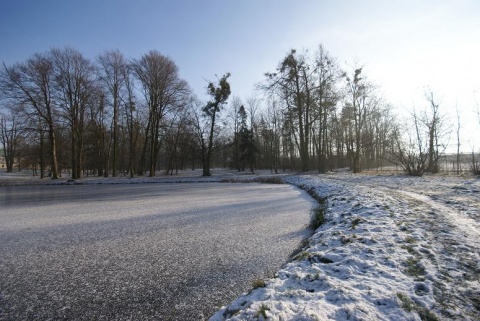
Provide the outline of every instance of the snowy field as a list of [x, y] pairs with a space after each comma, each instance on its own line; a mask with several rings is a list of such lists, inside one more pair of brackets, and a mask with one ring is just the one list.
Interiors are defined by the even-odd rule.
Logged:
[[436, 176], [419, 178], [396, 175], [373, 175], [327, 174], [323, 175], [306, 175], [285, 177], [285, 181], [300, 186], [328, 199], [326, 223], [315, 231], [304, 250], [261, 287], [244, 294], [212, 316], [210, 321], [225, 320], [480, 320], [480, 180], [475, 178]]

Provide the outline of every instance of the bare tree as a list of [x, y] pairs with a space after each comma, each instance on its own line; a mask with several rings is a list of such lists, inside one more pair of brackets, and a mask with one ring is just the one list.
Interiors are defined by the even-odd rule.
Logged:
[[51, 53], [55, 69], [55, 80], [57, 91], [57, 98], [60, 103], [61, 116], [66, 120], [70, 128], [71, 150], [71, 158], [72, 178], [77, 179], [81, 177], [84, 141], [83, 143], [86, 115], [86, 111], [88, 104], [92, 102], [91, 95], [96, 92], [94, 89], [95, 85], [93, 77], [95, 69], [92, 63], [87, 59], [77, 50], [67, 46], [65, 49], [52, 49]]
[[9, 173], [13, 172], [13, 168], [15, 160], [17, 156], [17, 151], [19, 142], [21, 135], [21, 130], [19, 127], [18, 120], [14, 115], [10, 115], [0, 114], [0, 142], [3, 146], [3, 152], [6, 164], [6, 171]]
[[166, 120], [169, 124], [165, 133], [165, 142], [166, 140], [165, 149], [167, 162], [165, 172], [167, 174], [173, 175], [173, 170], [177, 174], [179, 169], [183, 168], [182, 159], [183, 155], [182, 150], [187, 141], [186, 133], [189, 120], [189, 114], [188, 101], [186, 101], [184, 106], [178, 109], [171, 119]]
[[282, 111], [280, 107], [278, 102], [272, 99], [272, 100], [268, 102], [267, 107], [266, 113], [264, 118], [265, 120], [266, 126], [263, 131], [262, 136], [265, 144], [264, 153], [265, 153], [264, 157], [266, 160], [266, 166], [273, 172], [277, 175], [280, 162], [280, 155], [281, 139], [280, 134], [281, 130], [280, 128], [282, 121]]
[[349, 135], [352, 139], [351, 149], [352, 151], [352, 168], [354, 173], [357, 173], [361, 171], [361, 161], [363, 142], [364, 142], [363, 135], [369, 111], [369, 100], [372, 90], [372, 86], [368, 84], [362, 74], [362, 68], [356, 68], [352, 78], [345, 73], [346, 85], [346, 107], [351, 111], [350, 118], [353, 123], [353, 128], [349, 131]]
[[384, 161], [388, 161], [388, 152], [391, 148], [395, 140], [395, 131], [398, 127], [396, 118], [392, 111], [392, 106], [383, 102], [379, 102], [372, 111], [370, 117], [369, 116], [368, 129], [370, 142], [365, 143], [367, 147], [366, 153], [371, 166], [378, 167], [376, 168], [383, 166]]
[[138, 174], [143, 175], [145, 163], [148, 155], [148, 160], [149, 176], [154, 176], [161, 142], [161, 126], [164, 115], [178, 107], [179, 102], [183, 102], [185, 98], [190, 92], [189, 87], [186, 81], [180, 79], [178, 72], [178, 68], [172, 59], [161, 54], [157, 51], [151, 51], [132, 64], [136, 75], [140, 81], [145, 100], [148, 108], [148, 121], [145, 134], [145, 140], [139, 167]]
[[231, 108], [227, 117], [231, 120], [233, 128], [233, 132], [232, 155], [234, 166], [240, 172], [240, 151], [239, 153], [240, 147], [240, 124], [241, 120], [239, 116], [239, 109], [243, 106], [241, 98], [237, 96], [233, 96], [230, 104]]
[[[192, 97], [190, 104], [190, 110], [189, 117], [190, 119], [188, 123], [195, 138], [196, 144], [200, 150], [201, 154], [202, 167], [205, 168], [206, 159], [207, 151], [207, 144], [208, 136], [210, 125], [211, 118], [206, 116], [203, 110], [205, 105], [196, 97]], [[192, 160], [194, 159], [194, 155], [192, 155]]]
[[440, 152], [439, 150], [440, 144], [439, 140], [442, 129], [441, 126], [442, 117], [439, 111], [439, 105], [434, 98], [433, 92], [429, 92], [425, 94], [426, 98], [430, 105], [430, 116], [425, 111], [423, 121], [428, 128], [428, 136], [429, 140], [428, 149], [428, 160], [427, 171], [432, 173], [436, 173], [439, 171], [439, 167], [438, 163], [440, 156]]
[[134, 92], [134, 81], [132, 78], [133, 69], [132, 71], [132, 65], [127, 65], [127, 68], [123, 69], [124, 73], [123, 78], [125, 82], [125, 86], [126, 94], [123, 98], [124, 111], [126, 119], [128, 136], [129, 138], [129, 159], [128, 168], [130, 175], [130, 177], [134, 178], [134, 165], [136, 160], [135, 157], [137, 146], [138, 141], [140, 133], [140, 123], [138, 115], [138, 111], [136, 99]]
[[120, 105], [122, 98], [121, 96], [126, 82], [127, 68], [127, 63], [122, 53], [117, 50], [107, 51], [97, 57], [97, 61], [99, 66], [98, 71], [99, 80], [107, 89], [109, 100], [109, 104], [113, 110], [111, 124], [112, 141], [110, 145], [112, 148], [112, 165], [111, 167], [112, 177], [117, 176], [118, 148], [119, 143], [118, 140], [118, 126]]
[[317, 82], [316, 93], [317, 107], [315, 111], [315, 126], [316, 130], [312, 133], [313, 138], [316, 139], [317, 159], [318, 172], [325, 172], [327, 169], [327, 163], [329, 156], [329, 139], [330, 141], [328, 126], [329, 128], [329, 119], [333, 114], [340, 98], [340, 94], [337, 88], [337, 84], [340, 75], [340, 71], [335, 59], [330, 54], [322, 45], [320, 45], [315, 55], [316, 72]]
[[414, 176], [423, 176], [428, 166], [428, 159], [429, 157], [427, 140], [421, 127], [422, 123], [414, 110], [412, 117], [413, 118], [414, 136], [412, 136], [411, 131], [407, 130], [406, 139], [397, 127], [394, 131], [394, 139], [395, 143], [394, 148], [390, 153], [391, 157], [390, 160], [395, 164], [401, 166], [407, 175]]
[[210, 168], [213, 144], [214, 133], [215, 129], [215, 122], [218, 114], [221, 110], [222, 106], [225, 105], [231, 93], [230, 86], [228, 79], [230, 77], [230, 73], [227, 73], [218, 80], [218, 85], [215, 85], [212, 81], [208, 85], [208, 94], [211, 96], [212, 100], [208, 101], [206, 105], [203, 109], [204, 114], [210, 119], [210, 129], [208, 141], [208, 145], [203, 148], [202, 149], [203, 176], [211, 176]]
[[253, 95], [250, 95], [252, 96], [247, 97], [246, 102], [247, 111], [250, 119], [249, 118], [250, 126], [251, 130], [253, 130], [254, 135], [258, 140], [258, 132], [257, 115], [259, 111], [260, 107], [260, 102], [261, 102], [259, 98]]
[[92, 97], [96, 97], [96, 102], [89, 104], [88, 114], [89, 118], [89, 130], [92, 134], [91, 140], [92, 150], [90, 154], [92, 166], [94, 167], [95, 171], [98, 176], [103, 176], [108, 177], [109, 167], [109, 162], [111, 149], [109, 145], [110, 135], [107, 124], [108, 114], [105, 101], [105, 98], [101, 89], [99, 89], [99, 94]]
[[56, 110], [54, 103], [54, 82], [55, 78], [54, 67], [51, 57], [48, 55], [38, 53], [24, 63], [18, 63], [8, 67], [4, 64], [2, 72], [0, 76], [0, 89], [4, 97], [23, 107], [22, 112], [33, 121], [37, 121], [38, 117], [46, 123], [49, 139], [51, 164], [50, 165], [52, 179], [57, 179], [59, 175], [57, 155], [57, 144], [56, 131], [57, 127], [55, 118]]
[[266, 73], [267, 83], [262, 87], [266, 92], [275, 93], [281, 97], [287, 107], [289, 115], [290, 125], [295, 143], [298, 148], [300, 154], [301, 166], [302, 171], [309, 171], [310, 128], [313, 122], [312, 112], [315, 104], [314, 91], [314, 80], [313, 75], [316, 70], [309, 65], [305, 55], [298, 55], [295, 50], [291, 50], [281, 62], [276, 73]]

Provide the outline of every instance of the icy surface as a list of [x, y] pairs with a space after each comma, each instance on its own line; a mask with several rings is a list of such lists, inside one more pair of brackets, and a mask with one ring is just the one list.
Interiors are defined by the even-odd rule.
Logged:
[[292, 320], [480, 320], [480, 230], [479, 225], [480, 193], [480, 181], [474, 178], [452, 177], [417, 177], [369, 175], [355, 175], [345, 174], [310, 175], [286, 177], [286, 181], [313, 191], [319, 196], [328, 198], [327, 222], [316, 231], [303, 251], [291, 262], [278, 271], [275, 278], [268, 280], [265, 287], [261, 287], [244, 294], [216, 313], [211, 320]]
[[306, 226], [311, 205], [307, 194], [289, 185], [207, 183], [181, 184], [169, 184], [41, 186], [0, 186], [0, 320], [202, 320], [249, 288], [253, 279], [266, 277], [279, 269], [307, 235]]

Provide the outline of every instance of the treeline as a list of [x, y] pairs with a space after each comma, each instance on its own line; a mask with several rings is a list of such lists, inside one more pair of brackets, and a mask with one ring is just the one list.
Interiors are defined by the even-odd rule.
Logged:
[[[266, 73], [264, 81], [255, 87], [262, 97], [252, 96], [244, 99], [231, 94], [228, 73], [206, 86], [209, 102], [201, 102], [194, 94], [186, 81], [179, 76], [178, 67], [172, 59], [152, 50], [138, 59], [128, 60], [117, 50], [105, 52], [92, 61], [73, 48], [53, 49], [45, 53], [37, 53], [25, 61], [8, 66], [4, 64], [0, 76], [1, 119], [0, 132], [8, 170], [30, 168], [41, 177], [48, 175], [55, 179], [67, 171], [74, 179], [86, 175], [108, 176], [127, 175], [153, 175], [162, 169], [169, 174], [202, 166], [204, 175], [209, 176], [211, 166], [234, 168], [240, 170], [270, 169], [274, 172], [292, 170], [325, 172], [337, 168], [347, 167], [356, 172], [394, 162], [403, 166], [401, 161], [410, 146], [394, 117], [391, 106], [382, 99], [375, 85], [370, 82], [360, 66], [343, 71], [334, 57], [321, 44], [314, 53], [291, 51], [280, 61], [275, 71]], [[430, 127], [426, 160], [430, 170], [436, 168], [434, 162], [439, 150], [438, 125], [429, 123]]]
[[136, 60], [128, 61], [120, 51], [108, 51], [98, 56], [95, 61], [88, 60], [78, 51], [72, 48], [64, 48], [36, 54], [26, 61], [9, 66], [4, 65], [0, 77], [0, 89], [4, 113], [2, 128], [8, 171], [12, 170], [14, 159], [18, 160], [20, 168], [31, 167], [43, 177], [46, 173], [54, 179], [67, 169], [73, 179], [78, 178], [83, 174], [91, 174], [101, 176], [116, 176], [120, 173], [128, 173], [132, 176], [148, 173], [153, 176], [163, 160], [168, 168], [184, 168], [189, 157], [195, 160], [197, 147], [186, 119], [192, 106], [193, 96], [187, 82], [180, 78], [177, 67], [173, 60], [153, 50]]

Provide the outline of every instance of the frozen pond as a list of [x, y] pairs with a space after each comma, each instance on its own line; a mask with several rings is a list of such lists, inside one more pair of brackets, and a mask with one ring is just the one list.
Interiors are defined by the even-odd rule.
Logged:
[[241, 293], [250, 290], [252, 279], [270, 276], [281, 267], [308, 232], [305, 228], [309, 220], [310, 198], [303, 192], [288, 185], [207, 183], [177, 184], [101, 185], [77, 186], [0, 186], [0, 319], [124, 319], [199, 320], [210, 315], [223, 305], [227, 304]]

